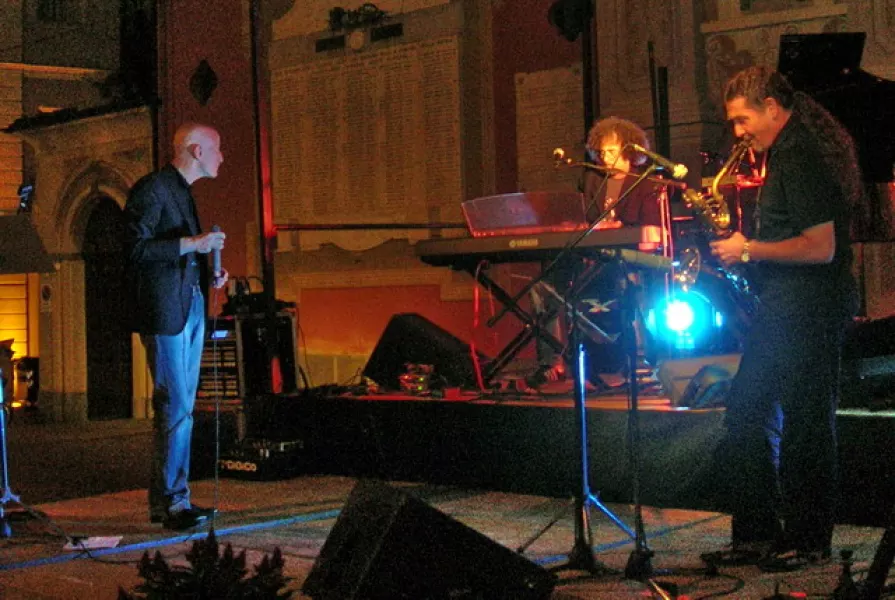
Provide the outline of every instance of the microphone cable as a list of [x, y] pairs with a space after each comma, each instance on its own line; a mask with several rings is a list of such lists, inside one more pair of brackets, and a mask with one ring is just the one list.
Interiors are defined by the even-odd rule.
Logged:
[[[212, 295], [210, 308], [213, 316], [210, 329], [212, 357], [212, 380], [214, 384], [214, 455], [213, 500], [210, 520], [212, 529], [217, 516], [220, 496], [220, 457], [221, 451], [220, 432], [221, 398], [224, 386], [220, 379], [220, 371], [219, 367], [220, 359], [217, 333], [218, 315], [218, 301], [221, 288], [216, 288], [215, 283], [218, 273], [223, 273], [220, 248], [212, 251], [212, 266], [210, 291]], [[221, 232], [220, 226], [216, 224], [211, 227], [211, 232]], [[203, 339], [202, 355], [204, 356], [204, 343]], [[200, 374], [201, 372], [201, 357], [200, 359]]]
[[219, 351], [218, 338], [216, 334], [218, 321], [218, 301], [220, 290], [214, 287], [214, 274], [212, 274], [212, 282], [211, 291], [212, 297], [211, 305], [212, 317], [209, 335], [211, 339], [212, 371], [212, 380], [214, 384], [214, 467], [212, 513], [210, 517], [211, 524], [213, 528], [218, 511], [220, 494], [220, 456], [221, 452], [220, 429], [221, 397], [223, 386], [219, 378], [219, 365], [221, 358]]

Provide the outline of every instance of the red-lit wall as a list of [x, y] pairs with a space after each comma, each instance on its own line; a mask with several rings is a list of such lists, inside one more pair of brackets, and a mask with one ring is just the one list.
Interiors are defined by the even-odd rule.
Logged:
[[[472, 328], [473, 321], [472, 302], [444, 302], [440, 300], [438, 286], [405, 286], [397, 288], [333, 289], [303, 290], [300, 319], [303, 334], [316, 354], [368, 354], [376, 344], [392, 315], [402, 313], [417, 313], [467, 343], [473, 343], [484, 353], [492, 356], [497, 352], [498, 333], [506, 334], [514, 319], [510, 315], [495, 332], [482, 326], [477, 329]], [[491, 312], [486, 302], [482, 308], [482, 317], [487, 318]]]
[[[258, 248], [257, 225], [246, 234], [246, 224], [257, 222], [259, 196], [256, 184], [253, 88], [247, 8], [243, 2], [210, 3], [206, 0], [165, 0], [160, 8], [160, 84], [163, 101], [159, 125], [162, 163], [169, 158], [170, 137], [178, 125], [188, 120], [211, 124], [221, 131], [225, 160], [218, 179], [198, 182], [194, 188], [201, 220], [206, 229], [217, 223], [229, 234], [223, 260], [232, 275], [245, 275], [252, 271], [246, 263], [249, 248]], [[510, 315], [494, 330], [472, 328], [473, 308], [470, 301], [441, 301], [436, 285], [386, 287], [302, 289], [299, 318], [307, 350], [316, 355], [356, 355], [370, 352], [393, 314], [415, 311], [467, 342], [473, 341], [485, 352], [491, 355], [519, 331], [518, 321]], [[496, 169], [497, 193], [516, 192], [516, 122], [514, 77], [517, 72], [528, 72], [570, 65], [581, 60], [580, 42], [569, 43], [547, 21], [547, 11], [554, 0], [518, 0], [493, 4], [493, 54]], [[207, 105], [203, 107], [190, 93], [190, 76], [204, 58], [217, 74], [218, 86]], [[486, 300], [482, 307], [486, 318], [491, 310]]]
[[[309, 351], [315, 355], [366, 354], [372, 350], [392, 315], [407, 312], [418, 313], [465, 341], [475, 343], [480, 350], [492, 356], [519, 332], [521, 325], [513, 315], [506, 316], [496, 328], [473, 327], [473, 304], [469, 301], [441, 301], [437, 287], [420, 285], [391, 288], [335, 289], [302, 289], [300, 322]], [[515, 74], [573, 65], [581, 60], [581, 42], [569, 42], [547, 21], [547, 11], [554, 0], [516, 0], [495, 4], [493, 19], [493, 47], [495, 136], [497, 193], [516, 192], [517, 170], [515, 90]], [[497, 266], [500, 271], [511, 269], [517, 275], [532, 275], [535, 271], [529, 266]], [[527, 281], [522, 278], [500, 277], [514, 293]], [[491, 305], [485, 293], [480, 308], [483, 322], [491, 313]], [[530, 358], [534, 348], [530, 344], [519, 357]]]
[[[193, 187], [202, 226], [207, 231], [216, 223], [228, 234], [223, 257], [224, 265], [232, 275], [246, 275], [249, 244], [258, 245], [257, 228], [246, 233], [246, 224], [257, 221], [257, 205], [252, 65], [251, 61], [248, 10], [246, 3], [237, 1], [213, 2], [206, 0], [164, 0], [159, 7], [160, 28], [159, 39], [159, 84], [162, 103], [159, 115], [159, 164], [165, 164], [171, 157], [171, 138], [178, 125], [190, 121], [204, 123], [217, 128], [221, 134], [224, 161], [216, 180], [201, 180]], [[204, 58], [217, 75], [217, 86], [206, 105], [200, 104], [190, 91], [190, 78]]]
[[555, 0], [514, 0], [510, 2], [494, 3], [493, 24], [493, 67], [495, 110], [496, 181], [498, 193], [508, 193], [517, 191], [516, 115], [514, 78], [516, 73], [525, 73], [571, 65], [581, 61], [581, 41], [568, 42], [547, 20], [548, 10]]

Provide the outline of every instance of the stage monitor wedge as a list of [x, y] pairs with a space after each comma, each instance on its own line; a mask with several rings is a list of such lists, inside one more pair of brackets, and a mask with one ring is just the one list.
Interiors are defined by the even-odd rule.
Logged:
[[474, 530], [429, 506], [421, 500], [381, 482], [361, 481], [353, 489], [301, 590], [315, 600], [406, 600], [477, 598], [496, 600], [546, 600], [550, 596], [557, 580], [552, 573]]
[[[476, 377], [469, 345], [419, 314], [411, 313], [400, 313], [392, 316], [363, 370], [363, 375], [374, 381], [385, 389], [400, 390], [399, 376], [407, 372], [406, 363], [433, 365], [434, 369], [434, 384], [443, 387], [459, 387], [467, 389], [477, 389]], [[484, 365], [488, 359], [479, 352], [480, 363]]]

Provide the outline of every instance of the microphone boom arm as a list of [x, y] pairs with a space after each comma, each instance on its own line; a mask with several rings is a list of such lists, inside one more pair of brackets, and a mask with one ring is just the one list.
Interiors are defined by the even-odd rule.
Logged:
[[[571, 158], [565, 157], [565, 151], [561, 148], [555, 148], [554, 153], [555, 167], [579, 167], [604, 173], [607, 175], [623, 174], [627, 177], [640, 177], [638, 173], [629, 172], [585, 161], [575, 161]], [[661, 177], [647, 176], [645, 180], [685, 190], [689, 187], [685, 182], [673, 180]]]

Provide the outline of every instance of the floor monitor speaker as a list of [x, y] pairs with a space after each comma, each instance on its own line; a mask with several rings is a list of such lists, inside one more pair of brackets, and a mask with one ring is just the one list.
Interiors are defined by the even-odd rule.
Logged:
[[[424, 317], [414, 313], [395, 314], [390, 320], [363, 370], [363, 375], [373, 380], [385, 389], [400, 390], [399, 376], [407, 372], [406, 363], [425, 364], [434, 366], [434, 380], [444, 387], [461, 387], [474, 390], [478, 387], [469, 345]], [[487, 361], [486, 357], [479, 352], [480, 361]]]
[[666, 360], [659, 362], [658, 378], [665, 392], [669, 397], [673, 406], [696, 408], [707, 408], [722, 405], [732, 379], [738, 370], [741, 354], [720, 355]]
[[361, 481], [353, 489], [301, 590], [315, 600], [490, 598], [510, 600], [535, 600], [549, 598], [556, 581], [555, 576], [542, 567], [433, 508], [417, 498], [380, 482]]
[[867, 408], [873, 410], [889, 410], [895, 406], [895, 360], [895, 316], [883, 318], [857, 321], [850, 326], [846, 332], [842, 350], [842, 364], [840, 388], [840, 408]]

